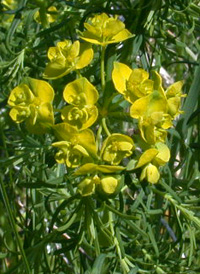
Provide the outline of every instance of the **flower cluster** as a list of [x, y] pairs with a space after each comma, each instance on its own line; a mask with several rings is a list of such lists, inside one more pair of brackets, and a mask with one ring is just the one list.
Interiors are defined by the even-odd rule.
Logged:
[[[160, 178], [160, 167], [166, 164], [170, 158], [170, 151], [166, 144], [167, 136], [167, 129], [173, 126], [173, 121], [180, 113], [181, 98], [182, 81], [177, 82], [164, 90], [161, 77], [157, 72], [153, 71], [150, 77], [148, 72], [140, 68], [132, 69], [123, 63], [115, 62], [113, 66], [112, 77], [115, 89], [130, 103], [130, 117], [136, 120], [140, 135], [140, 139], [143, 146], [138, 145], [134, 135], [129, 137], [121, 128], [119, 132], [110, 133], [102, 113], [101, 103], [97, 101], [104, 96], [105, 81], [104, 60], [101, 64], [101, 80], [102, 86], [98, 85], [96, 87], [86, 78], [77, 73], [76, 79], [66, 84], [64, 88], [62, 101], [65, 106], [55, 111], [60, 113], [61, 123], [54, 124], [54, 113], [52, 103], [54, 96], [54, 90], [48, 83], [42, 80], [27, 78], [25, 82], [14, 88], [11, 92], [8, 103], [11, 108], [10, 115], [13, 120], [18, 123], [25, 121], [28, 130], [32, 133], [42, 134], [50, 131], [56, 139], [51, 145], [57, 149], [55, 157], [57, 163], [66, 165], [67, 170], [73, 174], [76, 190], [83, 196], [91, 195], [96, 193], [110, 197], [118, 193], [124, 184], [124, 172], [140, 172], [139, 181], [145, 180], [153, 184], [158, 182]], [[96, 15], [84, 24], [86, 30], [81, 33], [81, 38], [84, 42], [66, 40], [58, 42], [55, 47], [50, 47], [47, 54], [49, 61], [44, 71], [43, 77], [47, 79], [55, 79], [63, 77], [69, 73], [82, 69], [92, 63], [93, 55], [92, 44], [96, 44], [105, 50], [108, 44], [121, 42], [133, 36], [125, 27], [124, 23], [116, 17], [110, 17], [104, 13], [100, 15]], [[132, 158], [136, 160], [135, 167], [127, 169], [125, 164]], [[141, 153], [137, 157], [134, 153], [136, 146]], [[105, 112], [109, 117], [109, 108]]]
[[86, 43], [81, 43], [81, 45], [79, 41], [75, 41], [73, 44], [70, 40], [66, 40], [57, 43], [56, 47], [50, 47], [48, 51], [48, 57], [50, 61], [46, 67], [44, 73], [43, 77], [47, 79], [55, 79], [60, 78], [75, 70], [78, 70], [83, 68], [89, 64], [92, 61], [93, 57], [93, 51], [91, 47], [91, 46]]
[[[140, 178], [142, 181], [145, 177], [149, 183], [157, 183], [160, 177], [158, 170], [159, 166], [163, 165], [169, 161], [170, 155], [169, 150], [165, 144], [167, 135], [167, 129], [173, 126], [172, 121], [177, 115], [181, 113], [180, 108], [182, 93], [181, 95], [181, 90], [183, 83], [183, 81], [176, 82], [165, 91], [162, 85], [162, 80], [160, 75], [155, 71], [152, 72], [152, 79], [149, 79], [149, 73], [142, 69], [131, 69], [125, 64], [115, 62], [112, 77], [114, 85], [117, 91], [123, 95], [125, 99], [131, 103], [130, 112], [131, 117], [138, 120], [138, 129], [139, 127], [141, 137], [151, 148], [144, 152], [138, 162], [135, 168], [143, 167], [143, 168]], [[155, 161], [156, 158], [162, 153], [162, 161]]]
[[99, 97], [98, 91], [96, 89], [86, 78], [82, 77], [66, 85], [63, 96], [64, 96], [64, 99], [69, 105], [63, 108], [62, 113], [62, 117], [63, 121], [75, 127], [80, 130], [85, 129], [91, 126], [96, 120], [98, 116], [98, 110], [95, 104]]

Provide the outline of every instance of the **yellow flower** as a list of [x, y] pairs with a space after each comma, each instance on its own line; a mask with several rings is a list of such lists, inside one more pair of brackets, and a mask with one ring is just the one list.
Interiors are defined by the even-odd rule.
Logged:
[[145, 179], [150, 183], [157, 183], [160, 177], [158, 167], [164, 165], [169, 161], [170, 157], [170, 151], [168, 147], [164, 144], [160, 142], [159, 142], [157, 143], [156, 143], [154, 148], [151, 148], [145, 151], [140, 157], [137, 164], [134, 169], [141, 168], [142, 166], [142, 170], [140, 178], [141, 181]]
[[[56, 7], [54, 6], [50, 6], [52, 7], [49, 7], [46, 14], [47, 20], [50, 23], [56, 22], [54, 21], [56, 20], [58, 15], [58, 11]], [[40, 12], [38, 11], [37, 10], [34, 16], [35, 21], [39, 23], [41, 23]]]
[[119, 134], [116, 133], [111, 135], [104, 141], [101, 152], [101, 156], [102, 160], [110, 163], [113, 165], [118, 165], [122, 160], [122, 159], [131, 155], [133, 151], [134, 147], [134, 143], [132, 139], [128, 136], [127, 135]]
[[165, 114], [162, 112], [154, 112], [149, 116], [141, 116], [139, 119], [138, 128], [139, 126], [141, 136], [146, 143], [150, 144], [154, 144], [157, 142], [165, 142], [167, 136], [167, 132], [166, 129], [170, 128], [172, 125], [172, 120], [170, 115], [169, 114]]
[[183, 112], [181, 110], [180, 112], [181, 98], [181, 97], [185, 97], [187, 95], [183, 95], [181, 92], [182, 88], [184, 82], [183, 81], [179, 81], [177, 82], [176, 82], [167, 88], [166, 93], [167, 100], [169, 109], [169, 114], [174, 118], [181, 113]]
[[79, 106], [70, 106], [70, 105], [63, 108], [61, 114], [62, 112], [61, 117], [65, 123], [67, 123], [75, 127], [80, 130], [86, 129], [87, 128], [91, 126], [96, 120], [98, 116], [98, 110], [96, 106], [87, 106], [83, 107]]
[[[182, 112], [180, 109], [181, 101], [181, 97], [185, 97], [187, 95], [183, 95], [181, 91], [184, 83], [184, 81], [179, 81], [169, 86], [165, 92], [166, 100], [167, 98], [168, 109], [168, 113], [172, 118], [173, 119]], [[152, 76], [153, 76], [154, 84], [154, 89], [159, 90], [163, 90], [160, 92], [164, 92], [164, 91], [162, 87], [162, 79], [158, 72], [153, 71]]]
[[66, 164], [67, 166], [71, 168], [75, 168], [87, 162], [92, 161], [92, 160], [85, 148], [80, 145], [75, 145], [70, 142], [66, 141], [60, 141], [52, 144], [52, 146], [57, 147], [59, 150], [55, 157], [57, 162]]
[[63, 93], [64, 98], [67, 103], [77, 106], [94, 105], [97, 101], [99, 97], [98, 91], [96, 89], [85, 77], [81, 77], [83, 78], [79, 78], [68, 84], [66, 86]]
[[121, 183], [121, 176], [117, 175], [108, 176], [100, 175], [96, 175], [85, 178], [78, 186], [78, 192], [83, 196], [87, 196], [91, 195], [95, 192], [95, 188], [96, 189], [101, 193], [108, 195], [112, 195], [116, 193]]
[[154, 184], [158, 182], [160, 178], [160, 174], [157, 167], [154, 165], [152, 165], [151, 163], [149, 164], [142, 170], [140, 178], [141, 181], [145, 179], [146, 179], [149, 183]]
[[89, 129], [84, 129], [86, 130], [79, 131], [75, 128], [66, 123], [61, 123], [54, 126], [53, 125], [53, 130], [56, 137], [59, 141], [65, 141], [70, 142], [73, 146], [74, 147], [75, 145], [79, 145], [84, 148], [91, 157], [96, 159], [98, 158], [97, 153], [97, 149], [95, 141], [94, 132]]
[[131, 69], [126, 65], [122, 63], [115, 62], [114, 64], [114, 68], [112, 74], [112, 79], [115, 87], [117, 91], [123, 95], [126, 100], [132, 103], [137, 99], [145, 96], [153, 92], [153, 81], [149, 79], [149, 73], [142, 69]]
[[80, 182], [77, 189], [78, 191], [83, 197], [91, 195], [95, 192], [95, 182], [98, 181], [94, 179], [96, 178], [88, 177], [90, 178], [86, 178]]
[[50, 47], [48, 51], [48, 57], [50, 61], [47, 65], [45, 69], [43, 77], [49, 79], [55, 79], [60, 78], [66, 75], [72, 71], [84, 68], [86, 66], [92, 61], [93, 57], [93, 51], [90, 45], [76, 41], [72, 44], [73, 43], [69, 40], [64, 40], [66, 41], [58, 42], [56, 46], [57, 47]]
[[49, 127], [52, 127], [54, 120], [53, 112], [52, 103], [54, 96], [54, 91], [52, 87], [48, 83], [44, 81], [31, 78], [27, 78], [25, 83], [21, 84], [13, 89], [8, 99], [8, 103], [12, 108], [10, 112], [10, 116], [16, 123], [20, 123], [26, 120], [26, 124], [29, 131], [33, 133], [39, 134], [43, 133], [47, 131]]
[[154, 90], [152, 93], [137, 100], [133, 103], [130, 109], [130, 115], [132, 118], [139, 119], [139, 118], [144, 116], [148, 117], [152, 115], [155, 112], [160, 113], [158, 112], [167, 113], [168, 109], [168, 106], [166, 97], [163, 91], [161, 90]]
[[66, 85], [63, 95], [66, 102], [70, 104], [70, 105], [63, 108], [61, 112], [61, 117], [65, 123], [67, 123], [75, 127], [80, 130], [86, 129], [92, 125], [96, 120], [98, 116], [98, 109], [94, 105], [97, 101], [99, 96], [98, 92], [94, 86], [85, 78], [80, 78]]
[[102, 46], [106, 46], [107, 44], [116, 43], [123, 41], [133, 36], [125, 27], [124, 23], [119, 20], [117, 16], [113, 17], [110, 17], [104, 13], [103, 13], [99, 15], [95, 15], [94, 17], [89, 19], [89, 23], [84, 23], [84, 26], [87, 30], [82, 33], [80, 38], [86, 41], [94, 44], [98, 44]]

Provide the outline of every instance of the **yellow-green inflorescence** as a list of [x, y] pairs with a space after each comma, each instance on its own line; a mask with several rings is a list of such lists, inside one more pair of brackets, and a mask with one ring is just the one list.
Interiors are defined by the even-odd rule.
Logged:
[[[105, 117], [102, 118], [102, 107], [99, 112], [99, 100], [103, 95], [101, 94], [105, 87], [103, 79], [101, 88], [97, 87], [86, 78], [77, 73], [77, 77], [73, 81], [66, 83], [63, 92], [63, 107], [55, 111], [60, 114], [62, 122], [55, 124], [53, 106], [54, 90], [46, 81], [29, 78], [11, 91], [8, 101], [10, 108], [10, 117], [17, 123], [25, 122], [29, 132], [36, 134], [52, 133], [56, 139], [51, 145], [57, 150], [55, 157], [57, 163], [64, 164], [76, 179], [77, 191], [81, 196], [89, 196], [97, 193], [111, 198], [118, 193], [124, 184], [122, 172], [135, 172], [141, 182], [145, 180], [151, 184], [158, 183], [160, 178], [160, 167], [164, 166], [170, 159], [170, 151], [167, 145], [167, 130], [173, 126], [173, 120], [181, 113], [180, 109], [182, 93], [181, 92], [183, 81], [176, 82], [164, 90], [161, 77], [157, 71], [151, 72], [151, 78], [148, 72], [140, 68], [132, 69], [125, 64], [116, 61], [113, 65], [112, 78], [115, 89], [130, 103], [130, 117], [135, 120], [139, 130], [141, 143], [146, 144], [137, 150], [141, 154], [136, 156], [135, 151], [138, 145], [134, 136], [130, 136], [123, 131], [110, 133], [105, 123]], [[97, 44], [104, 49], [108, 44], [121, 42], [134, 36], [124, 26], [117, 16], [111, 17], [104, 13], [91, 18], [84, 25], [86, 30], [81, 33], [81, 39], [86, 42], [65, 40], [58, 42], [55, 47], [50, 47], [47, 54], [49, 60], [42, 76], [47, 79], [55, 79], [63, 77], [68, 74], [83, 69], [91, 63], [93, 58], [92, 44]], [[136, 165], [126, 170], [126, 164], [130, 159], [135, 159]], [[101, 66], [101, 78], [106, 75]], [[109, 109], [106, 109], [105, 113], [109, 115]]]

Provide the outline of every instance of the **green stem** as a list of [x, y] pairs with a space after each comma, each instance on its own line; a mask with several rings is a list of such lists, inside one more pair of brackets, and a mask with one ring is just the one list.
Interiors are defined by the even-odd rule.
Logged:
[[102, 129], [102, 125], [99, 125], [99, 126], [96, 137], [96, 146], [98, 150], [100, 150], [101, 144], [101, 137]]
[[[108, 109], [108, 107], [112, 101], [118, 94], [116, 93], [114, 93], [111, 97], [104, 101], [103, 106], [104, 109]], [[117, 103], [117, 108], [119, 106]]]
[[109, 225], [112, 236], [114, 240], [114, 244], [116, 249], [116, 251], [120, 260], [120, 263], [124, 274], [128, 273], [130, 270], [130, 269], [125, 260], [123, 259], [125, 259], [125, 255], [116, 236], [115, 231], [113, 225], [113, 214], [110, 210], [109, 212]]
[[5, 205], [8, 215], [14, 234], [16, 238], [17, 244], [19, 248], [22, 258], [23, 261], [26, 269], [26, 273], [30, 274], [31, 272], [28, 262], [25, 252], [21, 243], [21, 241], [18, 234], [15, 222], [13, 215], [12, 210], [10, 206], [9, 201], [4, 184], [1, 175], [0, 178], [0, 184], [2, 195]]
[[130, 215], [124, 214], [120, 212], [114, 208], [105, 203], [105, 208], [106, 208], [110, 211], [114, 213], [123, 219], [136, 220], [138, 219], [138, 217]]
[[47, 16], [46, 10], [44, 6], [41, 6], [39, 10], [39, 14], [42, 25], [44, 28], [48, 28], [49, 26], [49, 24]]
[[102, 118], [102, 125], [104, 130], [108, 137], [109, 136], [111, 135], [111, 134], [107, 126], [106, 122], [106, 118]]
[[76, 74], [77, 78], [76, 76], [77, 79], [82, 77], [82, 76], [79, 70], [76, 70], [77, 76]]
[[105, 52], [106, 46], [102, 46], [101, 51], [101, 80], [102, 92], [104, 95], [105, 85]]

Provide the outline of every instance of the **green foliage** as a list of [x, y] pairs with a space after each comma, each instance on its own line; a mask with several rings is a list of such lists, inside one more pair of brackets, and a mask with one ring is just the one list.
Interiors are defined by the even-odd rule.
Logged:
[[[199, 16], [200, 10], [199, 1], [189, 0], [180, 1], [126, 0], [122, 1], [92, 0], [53, 1], [31, 0], [13, 1], [12, 5], [6, 0], [0, 2], [0, 106], [0, 137], [1, 153], [0, 166], [1, 170], [0, 215], [0, 273], [50, 273], [54, 274], [71, 273], [103, 273], [152, 273], [200, 273], [199, 232], [200, 227], [199, 204], [200, 161], [199, 156], [200, 133], [199, 128], [200, 124], [199, 53], [200, 48], [198, 34], [200, 29]], [[7, 101], [11, 91], [27, 77], [41, 80], [48, 60], [47, 55], [49, 47], [55, 47], [58, 42], [67, 39], [74, 41], [78, 38], [77, 30], [84, 31], [84, 23], [90, 17], [103, 12], [112, 15], [119, 15], [128, 30], [136, 35], [120, 44], [109, 44], [105, 53], [105, 83], [100, 81], [99, 53], [97, 46], [93, 46], [95, 54], [92, 65], [83, 68], [80, 73], [96, 86], [105, 86], [104, 101], [110, 108], [110, 114], [106, 119], [108, 130], [134, 135], [139, 143], [138, 133], [134, 132], [136, 123], [123, 110], [129, 107], [120, 94], [116, 94], [112, 81], [113, 61], [121, 62], [133, 69], [141, 67], [149, 72], [160, 71], [165, 87], [179, 80], [184, 80], [184, 92], [188, 94], [182, 107], [185, 113], [175, 119], [175, 127], [168, 130], [168, 146], [171, 152], [170, 162], [163, 167], [159, 184], [153, 185], [138, 180], [138, 171], [132, 172], [136, 165], [135, 159], [129, 162], [120, 182], [120, 188], [115, 197], [100, 195], [93, 198], [75, 193], [72, 183], [77, 186], [79, 182], [70, 168], [56, 162], [54, 157], [56, 150], [50, 145], [56, 141], [51, 132], [44, 135], [34, 135], [29, 133], [24, 124], [16, 124], [10, 119]], [[54, 101], [54, 110], [63, 108], [62, 92], [67, 83], [74, 81], [76, 76], [73, 71], [61, 78], [49, 81], [58, 95]], [[55, 116], [56, 124], [61, 122], [59, 112]], [[49, 23], [49, 15], [55, 15], [56, 20]], [[59, 12], [47, 10], [52, 4]], [[99, 132], [99, 139], [107, 134]], [[39, 12], [40, 20], [34, 17]], [[104, 104], [101, 96], [99, 105]], [[109, 98], [114, 93], [115, 97]]]

